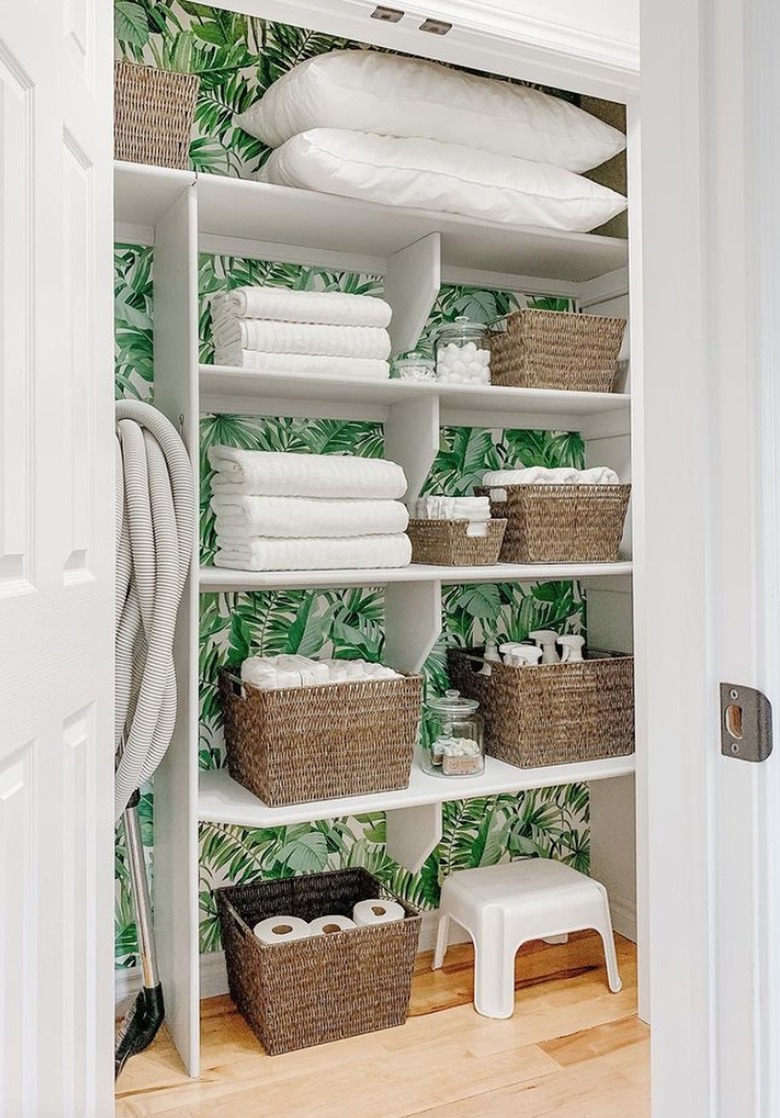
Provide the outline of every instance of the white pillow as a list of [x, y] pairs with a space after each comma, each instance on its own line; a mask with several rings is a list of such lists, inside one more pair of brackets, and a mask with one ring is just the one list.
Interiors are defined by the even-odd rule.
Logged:
[[393, 138], [331, 129], [315, 129], [293, 137], [272, 154], [258, 176], [266, 182], [405, 207], [460, 214], [490, 221], [571, 231], [589, 231], [626, 209], [626, 199], [612, 190], [560, 168], [429, 140]]
[[302, 62], [273, 84], [262, 99], [235, 120], [239, 126], [274, 149], [301, 132], [323, 127], [359, 131], [403, 138], [425, 138], [550, 164], [580, 173], [601, 164], [626, 148], [625, 135], [566, 101], [526, 87], [494, 79], [475, 76], [431, 62], [373, 51], [334, 51]]

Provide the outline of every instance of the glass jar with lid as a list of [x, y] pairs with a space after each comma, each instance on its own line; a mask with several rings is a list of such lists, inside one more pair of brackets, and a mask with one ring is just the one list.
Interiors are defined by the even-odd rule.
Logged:
[[436, 372], [435, 363], [431, 356], [419, 350], [414, 350], [401, 354], [392, 361], [392, 378], [428, 381], [436, 380]]
[[423, 769], [429, 773], [446, 777], [475, 776], [484, 772], [483, 720], [480, 714], [478, 701], [460, 696], [460, 691], [448, 690], [445, 695], [428, 701], [426, 711], [423, 762]]
[[490, 383], [490, 352], [485, 325], [471, 321], [467, 316], [460, 316], [452, 322], [446, 323], [439, 327], [436, 337], [436, 372], [438, 380], [449, 383], [484, 384]]

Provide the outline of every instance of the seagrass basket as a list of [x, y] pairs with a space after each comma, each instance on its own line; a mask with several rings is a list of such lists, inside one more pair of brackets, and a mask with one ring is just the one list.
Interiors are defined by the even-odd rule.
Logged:
[[491, 380], [494, 385], [549, 389], [612, 392], [617, 372], [617, 363], [626, 322], [620, 318], [531, 309], [520, 309], [501, 320], [487, 333], [491, 355]]
[[497, 489], [506, 494], [506, 500], [491, 500], [492, 517], [507, 520], [500, 555], [501, 562], [529, 564], [541, 563], [612, 562], [617, 561], [631, 489], [631, 485], [508, 485], [499, 487], [476, 488], [476, 495], [489, 495]]
[[200, 82], [199, 75], [178, 73], [122, 61], [115, 61], [114, 141], [115, 159], [164, 167], [187, 169], [189, 165], [189, 151], [192, 123]]
[[469, 566], [497, 564], [506, 525], [504, 520], [492, 519], [486, 523], [484, 535], [469, 535], [473, 522], [466, 520], [425, 520], [415, 519], [410, 521], [407, 530], [412, 546], [412, 562], [423, 564]]
[[219, 687], [224, 718], [227, 765], [231, 777], [271, 807], [407, 788], [421, 714], [422, 678], [413, 674], [397, 679], [352, 682], [264, 691], [242, 682], [229, 669], [220, 672]]
[[[216, 889], [216, 894], [231, 997], [270, 1056], [367, 1032], [402, 1025], [406, 1020], [421, 919], [417, 911], [392, 893], [364, 869], [358, 868]], [[391, 898], [401, 904], [407, 914], [403, 920], [271, 945], [262, 944], [253, 933], [254, 925], [265, 918], [288, 914], [308, 921], [323, 915], [339, 914], [351, 917], [353, 906], [359, 901], [378, 897]]]
[[450, 650], [449, 665], [452, 684], [464, 695], [479, 701], [485, 721], [485, 746], [487, 754], [521, 768], [554, 765], [627, 755], [634, 752], [634, 681], [632, 656], [607, 652], [593, 652], [582, 662], [516, 667], [490, 661], [491, 676], [476, 674], [485, 663], [480, 653]]

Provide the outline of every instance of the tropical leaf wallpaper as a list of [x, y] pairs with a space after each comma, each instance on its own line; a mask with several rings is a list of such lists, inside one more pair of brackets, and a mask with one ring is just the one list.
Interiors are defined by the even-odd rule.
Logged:
[[[220, 947], [212, 890], [216, 885], [345, 866], [366, 866], [423, 909], [436, 906], [441, 880], [453, 870], [531, 854], [559, 858], [587, 870], [589, 858], [588, 793], [585, 785], [444, 804], [444, 838], [418, 875], [412, 875], [387, 858], [382, 813], [260, 831], [205, 823], [200, 830], [201, 946], [205, 952]], [[281, 74], [303, 58], [345, 45], [343, 40], [178, 0], [115, 0], [118, 54], [166, 68], [200, 73], [201, 82], [191, 154], [192, 165], [200, 171], [239, 176], [253, 175], [266, 156], [264, 146], [235, 127], [232, 120]], [[201, 768], [219, 768], [225, 763], [221, 719], [214, 686], [217, 666], [259, 651], [381, 659], [384, 639], [381, 588], [202, 595], [200, 627], [201, 722], [199, 747]], [[486, 584], [444, 588], [444, 630], [424, 669], [427, 694], [446, 689], [446, 647], [480, 643], [489, 634], [521, 640], [534, 627], [584, 632], [586, 604], [576, 584], [559, 582], [527, 586]], [[245, 447], [381, 456], [384, 432], [378, 423], [209, 414], [202, 419], [201, 545], [205, 563], [214, 555], [213, 525], [208, 506], [207, 447], [217, 441]], [[578, 434], [447, 427], [425, 491], [470, 492], [485, 469], [508, 464], [581, 465], [584, 447]], [[153, 249], [119, 243], [115, 246], [116, 396], [153, 400]], [[287, 287], [381, 294], [381, 277], [264, 261], [207, 256], [200, 259], [201, 360], [212, 361], [208, 294], [250, 283], [276, 283]], [[442, 288], [420, 344], [429, 346], [435, 327], [462, 314], [486, 323], [524, 304], [574, 310], [568, 299], [530, 299], [520, 292], [450, 286]], [[137, 946], [121, 827], [116, 844], [116, 965], [135, 965]], [[142, 835], [152, 871], [153, 794], [145, 788], [141, 802]]]

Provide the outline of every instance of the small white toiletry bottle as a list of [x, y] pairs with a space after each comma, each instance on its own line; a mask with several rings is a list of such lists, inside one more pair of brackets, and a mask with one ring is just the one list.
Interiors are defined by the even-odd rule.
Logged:
[[578, 635], [564, 635], [557, 638], [557, 644], [561, 646], [561, 662], [567, 662], [571, 663], [583, 661], [583, 649], [585, 642], [585, 638]]
[[539, 630], [529, 633], [530, 638], [534, 640], [542, 648], [542, 664], [555, 664], [559, 662], [559, 657], [556, 648], [556, 643], [558, 639], [558, 633], [550, 630]]
[[495, 638], [488, 638], [486, 641], [484, 656], [484, 663], [478, 674], [490, 676], [491, 674], [490, 662], [496, 662], [501, 663], [501, 657], [498, 651], [497, 642]]

